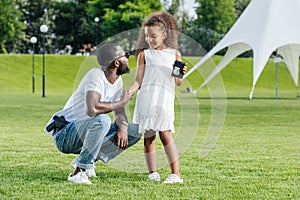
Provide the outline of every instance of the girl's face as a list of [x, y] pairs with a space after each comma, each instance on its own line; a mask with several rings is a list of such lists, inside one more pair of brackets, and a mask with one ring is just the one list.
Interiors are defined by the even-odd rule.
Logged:
[[161, 27], [157, 26], [146, 26], [145, 29], [145, 39], [149, 46], [154, 49], [161, 49], [165, 48], [166, 44], [165, 46], [164, 40], [166, 39], [166, 35], [165, 31], [162, 30]]

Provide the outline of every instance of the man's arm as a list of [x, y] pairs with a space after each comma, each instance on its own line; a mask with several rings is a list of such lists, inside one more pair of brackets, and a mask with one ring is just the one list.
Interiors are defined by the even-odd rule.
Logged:
[[[122, 108], [117, 108], [114, 112], [114, 120], [117, 126], [120, 127], [124, 127], [124, 125], [126, 126], [128, 122], [128, 121], [125, 111], [124, 107], [120, 107]], [[127, 128], [126, 129], [127, 131]]]
[[114, 112], [115, 122], [118, 127], [118, 129], [115, 136], [114, 135], [113, 143], [116, 143], [118, 147], [118, 151], [120, 149], [125, 149], [128, 145], [128, 122], [124, 107], [120, 107], [122, 108], [117, 108]]
[[110, 112], [119, 108], [124, 107], [127, 102], [128, 104], [128, 102], [132, 96], [132, 93], [130, 96], [129, 93], [127, 91], [123, 91], [120, 101], [112, 102], [100, 102], [101, 98], [101, 94], [97, 93], [99, 92], [91, 91], [89, 91], [87, 92], [86, 93], [85, 101], [86, 105], [86, 112], [88, 116], [93, 117], [99, 114], [109, 113]]

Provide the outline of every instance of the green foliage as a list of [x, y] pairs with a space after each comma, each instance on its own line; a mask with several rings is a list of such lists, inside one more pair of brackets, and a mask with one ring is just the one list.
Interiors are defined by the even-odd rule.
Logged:
[[[71, 45], [74, 53], [78, 52], [82, 44], [91, 44], [95, 45], [113, 35], [123, 31], [138, 27], [143, 19], [147, 14], [156, 10], [160, 10], [162, 6], [159, 0], [141, 1], [110, 1], [98, 0], [94, 1], [82, 0], [63, 1], [41, 0], [1, 0], [0, 17], [0, 42], [1, 48], [0, 52], [25, 53], [29, 53], [30, 37], [35, 36], [39, 39], [36, 45], [37, 53], [42, 49], [42, 42], [39, 42], [43, 36], [39, 29], [42, 24], [46, 24], [49, 29], [46, 35], [46, 44], [47, 52], [56, 53], [60, 50], [65, 49], [66, 45]], [[96, 16], [101, 20], [97, 24], [94, 20]], [[104, 21], [108, 18], [108, 22]]]
[[0, 53], [7, 53], [7, 45], [8, 47], [10, 43], [14, 48], [16, 44], [17, 46], [16, 41], [24, 36], [22, 31], [25, 27], [25, 25], [19, 20], [22, 16], [22, 11], [21, 13], [18, 9], [18, 5], [16, 0], [0, 0]]
[[89, 0], [88, 3], [89, 3], [89, 7], [87, 11], [88, 13], [88, 15], [92, 16], [97, 17], [105, 15], [105, 8], [108, 8], [117, 9], [119, 3], [123, 3], [125, 2], [124, 0], [120, 1], [115, 1], [97, 0]]
[[55, 14], [52, 1], [50, 0], [29, 0], [25, 1], [21, 1], [19, 4], [21, 11], [22, 9], [23, 16], [21, 19], [21, 21], [25, 22], [26, 26], [25, 32], [25, 36], [23, 40], [19, 41], [21, 44], [19, 48], [20, 53], [28, 53], [28, 46], [31, 46], [30, 39], [33, 35], [38, 38], [38, 42], [35, 44], [36, 48], [36, 52], [41, 53], [43, 52], [43, 48], [42, 43], [43, 33], [41, 33], [40, 28], [41, 25], [44, 24], [48, 26], [48, 30], [45, 36], [46, 40], [45, 39], [47, 52], [53, 52], [53, 46], [55, 45], [54, 41], [55, 35], [55, 26], [54, 19]]
[[237, 18], [241, 15], [250, 2], [252, 0], [235, 0], [235, 4], [234, 2], [236, 12]]
[[[196, 22], [198, 21], [190, 21], [184, 23], [182, 29], [182, 33], [189, 36], [190, 37], [194, 40], [198, 42], [207, 52], [214, 47], [217, 42], [225, 35], [221, 34], [220, 34], [213, 30], [203, 27]], [[199, 53], [195, 51], [190, 54], [187, 54], [192, 56], [194, 52], [195, 53]]]
[[[83, 44], [91, 44], [94, 46], [108, 39], [112, 36], [131, 29], [139, 28], [143, 20], [148, 14], [162, 9], [163, 4], [165, 9], [176, 17], [181, 28], [181, 32], [191, 37], [199, 43], [208, 51], [222, 38], [225, 33], [235, 20], [234, 16], [239, 16], [248, 4], [249, 0], [204, 1], [202, 0], [197, 1], [201, 5], [197, 10], [198, 17], [196, 20], [188, 18], [188, 13], [182, 11], [180, 8], [185, 1], [179, 0], [174, 0], [170, 1], [164, 0], [133, 0], [135, 1], [123, 0], [112, 1], [106, 0], [71, 0], [67, 1], [59, 0], [1, 0], [0, 17], [0, 42], [1, 48], [0, 52], [21, 53], [30, 53], [32, 45], [29, 40], [33, 36], [37, 37], [38, 41], [35, 45], [36, 52], [42, 53], [42, 42], [43, 35], [39, 29], [42, 24], [46, 24], [49, 28], [46, 37], [46, 44], [47, 52], [52, 53], [62, 52], [69, 44], [73, 49], [73, 54], [77, 53]], [[129, 47], [133, 46], [133, 37], [136, 35], [130, 35]], [[99, 22], [94, 21], [95, 17], [99, 18]], [[190, 53], [186, 55], [194, 55]]]
[[231, 27], [234, 23], [236, 19], [236, 16], [234, 4], [235, 0], [212, 0], [208, 1], [204, 0], [196, 0], [199, 4], [196, 11], [198, 18], [186, 26], [187, 30], [184, 32], [190, 36], [197, 41], [208, 51], [216, 44]]
[[200, 6], [197, 9], [198, 18], [197, 21], [200, 26], [216, 31], [218, 33], [222, 34], [226, 33], [236, 20], [235, 9], [234, 4], [234, 0], [212, 0], [208, 1], [204, 0], [197, 0]]
[[104, 30], [104, 34], [106, 39], [107, 38], [114, 35], [124, 31], [140, 27], [142, 22], [147, 15], [155, 11], [161, 10], [162, 6], [160, 2], [156, 0], [144, 1], [146, 0], [142, 1], [136, 1], [132, 2], [128, 1], [123, 4], [120, 4], [117, 9], [107, 8], [105, 9], [106, 13], [103, 17], [103, 22], [101, 25], [102, 30]]
[[55, 30], [56, 34], [55, 43], [56, 41], [56, 48], [60, 49], [64, 49], [66, 45], [71, 45], [73, 48], [73, 53], [76, 53], [81, 48], [83, 44], [92, 44], [96, 45], [97, 36], [97, 32], [96, 32], [98, 24], [94, 22], [94, 18], [87, 15], [88, 6], [87, 2], [83, 1], [75, 0], [77, 1], [61, 2], [57, 2], [53, 5], [56, 12], [55, 22], [56, 26]]

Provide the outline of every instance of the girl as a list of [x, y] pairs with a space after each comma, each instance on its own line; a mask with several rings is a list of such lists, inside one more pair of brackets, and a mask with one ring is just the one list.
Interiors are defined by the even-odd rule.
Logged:
[[[144, 133], [144, 149], [145, 157], [149, 172], [148, 179], [160, 181], [160, 177], [156, 167], [156, 157], [155, 144], [156, 132], [159, 132], [159, 136], [163, 144], [170, 166], [172, 174], [163, 183], [183, 183], [179, 170], [179, 162], [178, 153], [172, 135], [174, 131], [174, 102], [175, 84], [179, 87], [182, 83], [182, 79], [176, 78], [172, 76], [173, 65], [175, 60], [181, 61], [181, 55], [178, 50], [177, 37], [178, 26], [174, 17], [170, 14], [166, 12], [156, 12], [147, 17], [140, 30], [136, 55], [137, 55], [137, 66], [136, 77], [128, 91], [129, 93], [133, 93], [140, 89], [136, 99], [136, 104], [133, 122], [139, 124], [140, 131]], [[186, 65], [183, 72], [186, 73]]]

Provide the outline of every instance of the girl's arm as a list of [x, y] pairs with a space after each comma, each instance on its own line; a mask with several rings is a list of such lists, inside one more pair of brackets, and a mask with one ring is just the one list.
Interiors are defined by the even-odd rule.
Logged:
[[[175, 83], [178, 87], [179, 86], [183, 83], [183, 79], [175, 77]], [[181, 61], [182, 61], [181, 55], [179, 51], [176, 51], [176, 60]], [[184, 74], [186, 73], [187, 69], [186, 65], [183, 70]]]
[[135, 78], [133, 82], [128, 90], [128, 93], [131, 94], [135, 93], [140, 87], [141, 86], [144, 75], [145, 69], [145, 58], [144, 51], [141, 51], [138, 56], [137, 61], [136, 74]]

